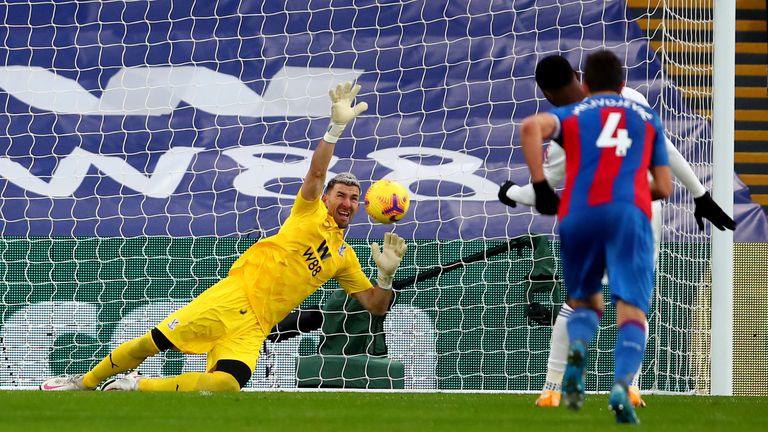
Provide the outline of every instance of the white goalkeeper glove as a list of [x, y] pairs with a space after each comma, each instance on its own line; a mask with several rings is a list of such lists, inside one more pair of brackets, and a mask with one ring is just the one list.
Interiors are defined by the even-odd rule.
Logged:
[[360, 89], [360, 85], [354, 85], [350, 82], [345, 83], [337, 85], [336, 88], [329, 91], [329, 95], [332, 103], [331, 112], [331, 119], [323, 139], [325, 142], [333, 144], [336, 143], [349, 122], [350, 122], [369, 107], [365, 101], [352, 106], [353, 101]]
[[388, 290], [392, 288], [393, 277], [407, 249], [404, 239], [393, 233], [387, 232], [384, 237], [382, 251], [378, 243], [371, 244], [373, 259], [377, 266], [378, 271], [377, 278], [377, 284], [380, 288]]

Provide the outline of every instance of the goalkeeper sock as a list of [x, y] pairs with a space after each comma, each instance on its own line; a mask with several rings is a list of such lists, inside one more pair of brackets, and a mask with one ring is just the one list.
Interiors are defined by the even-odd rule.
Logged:
[[569, 338], [569, 343], [572, 344], [576, 341], [583, 341], [584, 345], [588, 345], [598, 329], [600, 316], [597, 310], [586, 307], [578, 307], [572, 313], [567, 323]]
[[83, 378], [83, 384], [88, 388], [94, 389], [98, 384], [106, 379], [119, 373], [128, 371], [136, 368], [148, 357], [160, 353], [153, 340], [150, 332], [148, 332], [141, 337], [125, 342], [119, 346], [103, 359], [90, 371]]
[[569, 345], [568, 329], [567, 324], [572, 313], [573, 309], [566, 304], [563, 304], [553, 326], [550, 342], [550, 351], [548, 359], [548, 366], [544, 390], [549, 390], [560, 391], [568, 353]]
[[195, 372], [185, 373], [174, 377], [162, 378], [147, 378], [143, 379], [138, 382], [138, 390], [145, 392], [155, 391], [158, 392], [164, 391], [187, 392], [198, 391], [221, 392], [228, 391], [235, 392], [240, 391], [240, 386], [235, 377], [230, 374], [225, 372], [216, 371], [211, 373]]
[[615, 352], [615, 381], [626, 385], [630, 384], [642, 361], [645, 349], [646, 341], [645, 323], [633, 320], [630, 320], [625, 322], [619, 327]]

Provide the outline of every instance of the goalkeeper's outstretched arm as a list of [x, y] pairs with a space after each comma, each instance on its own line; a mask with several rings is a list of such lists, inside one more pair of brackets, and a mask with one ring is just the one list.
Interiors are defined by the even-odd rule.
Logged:
[[353, 105], [355, 99], [361, 87], [349, 82], [337, 85], [335, 89], [328, 91], [332, 103], [331, 108], [331, 119], [324, 137], [318, 144], [313, 154], [308, 171], [301, 189], [302, 198], [308, 201], [313, 201], [321, 196], [325, 183], [325, 179], [329, 165], [334, 153], [335, 145], [347, 125], [368, 108], [367, 102], [363, 102]]

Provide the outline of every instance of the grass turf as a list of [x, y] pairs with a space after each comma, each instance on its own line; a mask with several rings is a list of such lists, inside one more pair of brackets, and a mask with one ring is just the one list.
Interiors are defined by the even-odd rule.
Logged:
[[[533, 406], [536, 395], [483, 394], [369, 393], [261, 393], [211, 394], [2, 391], [0, 395], [1, 431], [42, 431], [190, 431], [223, 432], [246, 431], [346, 432], [358, 430], [368, 432], [429, 431], [477, 431], [548, 430], [557, 431], [624, 430], [627, 425], [615, 425], [612, 413], [607, 409], [607, 395], [589, 395], [583, 409], [576, 413], [563, 408], [544, 409]], [[650, 407], [638, 410], [642, 429], [657, 431], [709, 431], [768, 430], [768, 398], [663, 396], [644, 396]]]

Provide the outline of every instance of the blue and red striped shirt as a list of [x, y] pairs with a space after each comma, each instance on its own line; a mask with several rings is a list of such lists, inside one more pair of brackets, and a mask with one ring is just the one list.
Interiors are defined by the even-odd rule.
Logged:
[[565, 189], [562, 195], [558, 215], [560, 220], [570, 213], [610, 203], [626, 203], [636, 205], [651, 219], [651, 198], [648, 174], [649, 167], [669, 164], [662, 125], [659, 116], [651, 109], [617, 95], [602, 95], [588, 98], [578, 103], [554, 109], [550, 111], [560, 121], [554, 137], [562, 146], [566, 154]]

